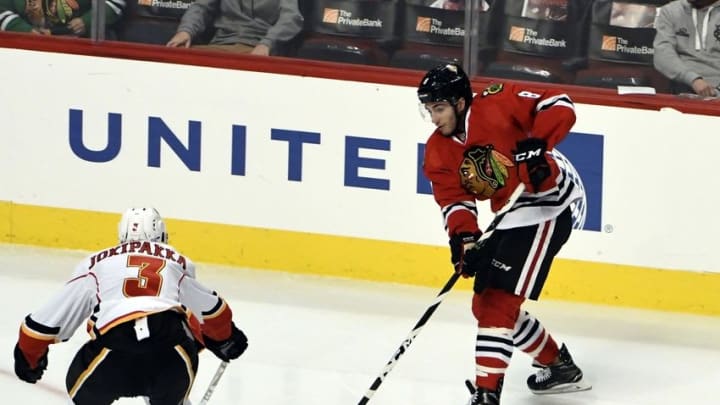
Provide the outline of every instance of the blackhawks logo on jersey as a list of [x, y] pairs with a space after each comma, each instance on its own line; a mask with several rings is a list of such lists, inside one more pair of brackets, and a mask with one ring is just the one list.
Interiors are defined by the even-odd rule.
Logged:
[[500, 93], [503, 89], [503, 84], [501, 83], [493, 83], [482, 92], [482, 97], [486, 97], [492, 95]]
[[514, 166], [512, 160], [495, 150], [492, 145], [486, 145], [484, 146], [474, 146], [465, 151], [463, 160], [459, 169], [460, 179], [463, 187], [470, 193], [480, 197], [488, 198], [492, 196], [496, 190], [504, 186], [509, 173], [507, 168]]

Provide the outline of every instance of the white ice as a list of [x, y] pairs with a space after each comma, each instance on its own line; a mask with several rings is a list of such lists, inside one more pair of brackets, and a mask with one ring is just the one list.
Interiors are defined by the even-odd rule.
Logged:
[[[248, 352], [230, 364], [209, 404], [258, 405], [351, 405], [357, 403], [437, 293], [436, 289], [306, 276], [200, 264], [197, 277], [207, 285], [218, 290], [233, 306], [235, 323], [247, 332], [250, 342]], [[594, 387], [588, 392], [537, 397], [526, 390], [525, 379], [532, 371], [529, 358], [518, 351], [514, 356], [506, 378], [502, 405], [647, 405], [680, 404], [707, 405], [720, 403], [715, 385], [720, 381], [720, 318], [544, 301], [525, 306], [538, 316], [559, 341], [564, 341]], [[81, 327], [69, 342], [51, 346], [49, 367], [41, 383], [29, 385], [14, 377], [12, 352], [20, 322], [61, 286], [85, 252], [5, 245], [0, 245], [0, 296], [2, 333], [0, 347], [6, 351], [0, 364], [0, 390], [3, 404], [67, 404], [64, 388], [65, 372], [75, 352], [88, 337]], [[473, 377], [475, 323], [469, 308], [470, 291], [458, 290], [451, 292], [370, 401], [371, 405], [464, 405], [469, 396], [462, 381]], [[191, 399], [198, 404], [219, 362], [211, 353], [204, 351]], [[143, 404], [140, 399], [123, 399], [118, 404]]]

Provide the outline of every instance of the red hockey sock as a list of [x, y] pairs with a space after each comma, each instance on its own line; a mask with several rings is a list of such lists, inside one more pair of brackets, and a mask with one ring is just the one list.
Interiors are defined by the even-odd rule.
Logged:
[[521, 311], [516, 323], [513, 334], [513, 338], [515, 347], [530, 355], [538, 362], [544, 365], [552, 363], [557, 357], [559, 353], [558, 345], [545, 329], [538, 319], [526, 311]]
[[545, 345], [540, 352], [534, 359], [543, 365], [549, 365], [554, 362], [557, 358], [559, 354], [559, 349], [557, 344], [549, 334]]
[[500, 378], [504, 376], [504, 374], [492, 374], [482, 377], [477, 375], [475, 383], [476, 387], [488, 389], [493, 391], [497, 389], [498, 382]]
[[492, 390], [496, 389], [499, 381], [504, 375], [513, 352], [513, 330], [517, 320], [520, 306], [525, 299], [501, 290], [487, 289], [480, 294], [476, 294], [473, 298], [473, 312], [478, 322], [475, 357], [476, 363], [476, 386]]

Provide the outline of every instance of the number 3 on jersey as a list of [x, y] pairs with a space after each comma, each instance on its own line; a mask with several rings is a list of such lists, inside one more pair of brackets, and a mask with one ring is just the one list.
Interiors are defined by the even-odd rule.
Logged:
[[165, 267], [166, 260], [152, 257], [135, 255], [129, 255], [127, 261], [127, 267], [138, 267], [138, 277], [132, 277], [124, 279], [123, 288], [124, 295], [128, 297], [147, 296], [159, 296], [162, 285], [163, 279], [160, 273]]

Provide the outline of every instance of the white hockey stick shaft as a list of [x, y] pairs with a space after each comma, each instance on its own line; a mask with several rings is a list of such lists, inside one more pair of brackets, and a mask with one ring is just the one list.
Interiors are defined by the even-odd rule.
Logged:
[[[435, 311], [439, 306], [444, 298], [450, 291], [460, 276], [460, 272], [454, 272], [450, 278], [438, 294], [434, 302], [428, 307], [419, 320], [374, 381], [357, 405], [366, 405], [382, 383], [385, 378], [394, 367], [400, 358], [408, 349], [414, 340]], [[485, 232], [477, 242], [479, 244], [485, 243], [489, 238], [507, 212], [509, 212], [513, 206], [525, 189], [525, 185], [521, 182], [514, 190], [506, 203], [496, 214], [493, 220], [487, 227]]]
[[224, 373], [229, 363], [224, 361], [223, 360], [218, 367], [199, 405], [207, 405], [214, 391], [218, 384], [220, 379]]

